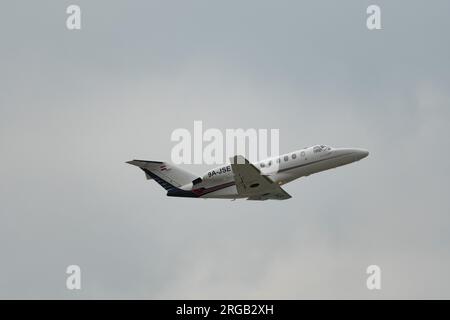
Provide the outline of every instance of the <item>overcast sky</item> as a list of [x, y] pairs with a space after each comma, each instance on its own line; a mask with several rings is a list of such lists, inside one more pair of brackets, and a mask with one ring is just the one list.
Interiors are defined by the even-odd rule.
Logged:
[[[449, 193], [450, 121], [450, 1], [303, 1], [55, 1], [3, 1], [0, 14], [0, 298], [192, 298], [288, 298], [450, 298], [450, 200]], [[193, 129], [193, 120], [202, 120], [205, 128], [279, 128], [281, 154], [315, 144], [369, 149], [371, 155], [360, 162], [298, 180], [284, 187], [293, 196], [292, 200], [264, 202], [167, 198], [164, 189], [124, 162], [133, 159], [170, 160], [172, 130], [179, 128]], [[67, 291], [65, 268], [74, 263], [82, 268], [82, 291]], [[66, 7], [71, 4], [81, 5], [82, 31], [66, 30]], [[370, 292], [366, 287], [366, 268], [373, 263], [382, 269], [382, 290]], [[381, 7], [382, 30], [370, 31], [366, 28], [366, 6], [375, 3]], [[209, 166], [184, 166], [199, 175]]]

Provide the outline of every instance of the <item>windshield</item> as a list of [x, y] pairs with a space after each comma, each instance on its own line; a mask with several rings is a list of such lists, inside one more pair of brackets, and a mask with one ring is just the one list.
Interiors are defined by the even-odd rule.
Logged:
[[323, 152], [321, 151], [331, 150], [331, 148], [325, 145], [316, 145], [318, 146], [314, 146], [313, 149], [314, 153]]

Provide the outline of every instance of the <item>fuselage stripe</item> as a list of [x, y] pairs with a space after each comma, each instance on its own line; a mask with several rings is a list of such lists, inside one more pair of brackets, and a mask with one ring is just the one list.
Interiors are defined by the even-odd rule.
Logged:
[[298, 168], [303, 167], [314, 164], [324, 161], [336, 159], [342, 157], [348, 156], [354, 153], [348, 153], [346, 154], [338, 155], [333, 157], [322, 159], [317, 160], [312, 162], [302, 164], [286, 168], [278, 170], [277, 173], [282, 172], [283, 172]]

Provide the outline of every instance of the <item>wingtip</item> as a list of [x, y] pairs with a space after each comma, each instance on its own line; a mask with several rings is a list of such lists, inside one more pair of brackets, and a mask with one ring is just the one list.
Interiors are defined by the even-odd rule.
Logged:
[[231, 164], [248, 164], [250, 163], [244, 156], [240, 155], [235, 155], [229, 159]]

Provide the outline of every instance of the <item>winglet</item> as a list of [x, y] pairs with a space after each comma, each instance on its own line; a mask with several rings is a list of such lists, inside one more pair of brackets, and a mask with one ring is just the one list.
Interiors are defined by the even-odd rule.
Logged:
[[230, 158], [230, 163], [233, 164], [248, 164], [250, 163], [246, 158], [241, 155], [235, 155], [235, 156]]

